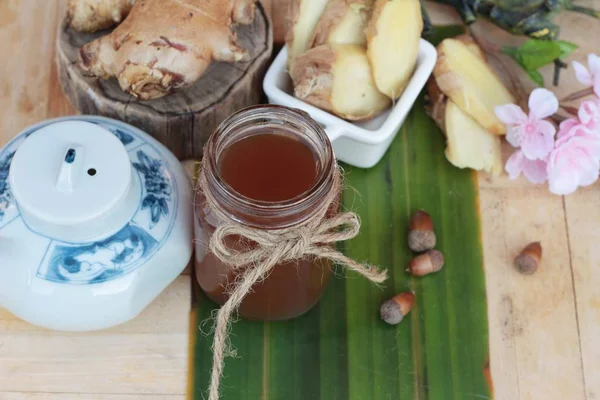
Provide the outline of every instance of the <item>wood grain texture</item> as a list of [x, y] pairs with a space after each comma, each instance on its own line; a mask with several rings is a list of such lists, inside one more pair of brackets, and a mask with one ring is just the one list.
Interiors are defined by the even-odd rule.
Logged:
[[253, 24], [246, 26], [240, 25], [235, 28], [239, 44], [249, 52], [251, 61], [242, 63], [213, 62], [202, 76], [193, 86], [158, 99], [147, 101], [138, 100], [122, 91], [115, 79], [101, 80], [84, 76], [77, 65], [77, 54], [82, 45], [106, 33], [84, 34], [75, 31], [62, 22], [57, 39], [57, 59], [59, 80], [64, 91], [75, 108], [85, 114], [97, 114], [125, 121], [149, 133], [166, 146], [180, 159], [201, 158], [204, 143], [222, 121], [232, 113], [245, 107], [259, 103], [261, 99], [262, 78], [270, 61], [273, 43], [271, 25], [262, 6], [258, 5], [256, 11], [256, 15]]
[[[189, 313], [191, 301], [190, 276], [181, 276], [166, 289], [151, 305], [132, 321], [110, 329], [88, 333], [54, 332], [28, 324], [4, 310], [0, 310], [0, 399], [29, 397], [18, 397], [18, 393], [28, 396], [30, 392], [42, 392], [30, 398], [36, 399], [48, 395], [48, 399], [70, 398], [58, 396], [69, 393], [80, 398], [103, 398], [113, 400], [108, 394], [137, 394], [132, 399], [145, 395], [177, 396], [181, 399], [185, 396], [187, 383]], [[129, 400], [129, 397], [123, 396], [123, 400]]]
[[576, 310], [582, 359], [582, 365], [585, 372], [584, 380], [587, 399], [600, 399], [600, 342], [598, 338], [600, 323], [600, 292], [597, 287], [600, 280], [600, 248], [597, 244], [600, 240], [600, 232], [597, 225], [600, 220], [600, 192], [596, 186], [581, 191], [577, 197], [573, 196], [564, 199], [565, 211], [569, 217], [567, 221], [568, 243], [571, 253], [571, 266], [574, 286]]
[[270, 17], [272, 22], [274, 43], [278, 45], [283, 44], [285, 40], [286, 20], [287, 11], [290, 4], [293, 0], [260, 0], [263, 5], [267, 11]]
[[[600, 263], [600, 255], [595, 249], [600, 230], [600, 213], [591, 211], [600, 196], [599, 183], [565, 198], [549, 194], [545, 186], [536, 187], [521, 179], [510, 181], [505, 175], [495, 179], [480, 173], [480, 191], [489, 312], [491, 364], [497, 399], [533, 400], [544, 399], [594, 399], [600, 396], [600, 348], [597, 336], [600, 331], [600, 305], [594, 306], [594, 287], [600, 283], [597, 267]], [[588, 38], [600, 36], [600, 21], [577, 13], [564, 12], [555, 20], [561, 27], [561, 38], [575, 43], [580, 46], [568, 59], [585, 63], [589, 52], [598, 52], [598, 44]], [[513, 269], [512, 262], [523, 246], [534, 240], [541, 240], [545, 252], [540, 270], [534, 276], [522, 276]], [[562, 72], [560, 87], [551, 86], [553, 66], [541, 68], [547, 86], [560, 98], [583, 87], [575, 78], [572, 66]], [[486, 34], [487, 38], [498, 43], [517, 44], [523, 41], [504, 32], [486, 22], [478, 22], [475, 29]], [[519, 79], [528, 91], [535, 87], [521, 70], [505, 57], [505, 63]], [[600, 8], [600, 2], [592, 0], [576, 2], [591, 7]], [[503, 151], [504, 160], [514, 150], [504, 142]], [[444, 12], [447, 7], [435, 6], [438, 11]]]

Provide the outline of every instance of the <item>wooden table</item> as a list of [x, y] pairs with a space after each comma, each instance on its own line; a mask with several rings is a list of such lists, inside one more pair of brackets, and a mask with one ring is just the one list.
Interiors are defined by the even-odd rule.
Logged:
[[[482, 174], [479, 179], [489, 318], [491, 364], [496, 400], [561, 400], [600, 399], [600, 245], [600, 187], [595, 185], [568, 197], [551, 196], [544, 187], [535, 187], [522, 180], [510, 181], [505, 177], [494, 179]], [[0, 400], [69, 400], [90, 399], [95, 400], [184, 399], [187, 391], [189, 334], [197, 328], [189, 325], [190, 295], [190, 275], [181, 275], [142, 315], [122, 326], [96, 333], [74, 334], [53, 332], [32, 326], [0, 309]], [[0, 0], [0, 52], [3, 56], [0, 65], [0, 146], [25, 127], [46, 118], [75, 113], [62, 94], [57, 81], [54, 52], [56, 26], [63, 14], [61, 1]], [[583, 61], [588, 51], [599, 50], [600, 22], [578, 14], [566, 13], [559, 17], [563, 38], [577, 43], [582, 47], [571, 58]], [[525, 277], [515, 272], [510, 263], [524, 243], [540, 239], [544, 248], [543, 267], [533, 276]], [[446, 7], [430, 7], [435, 22], [457, 22], [456, 14]], [[570, 68], [563, 75], [562, 85], [556, 91], [559, 96], [579, 87]], [[513, 41], [508, 35], [494, 29], [490, 35], [495, 41]], [[276, 15], [282, 15], [280, 1], [264, 1]], [[275, 23], [276, 36], [281, 37], [281, 20], [278, 16]], [[477, 29], [490, 29], [490, 25], [482, 24]], [[598, 0], [589, 4], [599, 8]], [[543, 74], [550, 76], [549, 67]]]

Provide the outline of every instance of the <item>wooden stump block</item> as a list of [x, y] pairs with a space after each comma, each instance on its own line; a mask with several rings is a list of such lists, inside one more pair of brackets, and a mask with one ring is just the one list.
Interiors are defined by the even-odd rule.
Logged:
[[251, 61], [244, 63], [232, 63], [214, 62], [194, 86], [161, 98], [147, 101], [139, 100], [123, 92], [115, 79], [101, 80], [84, 76], [77, 65], [77, 54], [82, 45], [106, 33], [84, 34], [70, 29], [64, 21], [57, 37], [57, 60], [60, 82], [63, 90], [75, 108], [84, 114], [93, 114], [106, 116], [127, 122], [147, 132], [169, 148], [179, 159], [198, 158], [202, 157], [202, 147], [208, 138], [216, 128], [227, 116], [240, 109], [260, 102], [262, 94], [262, 81], [271, 57], [273, 41], [271, 25], [261, 4], [257, 2], [256, 15], [253, 24], [246, 26], [239, 25], [235, 29], [239, 43], [251, 54]]

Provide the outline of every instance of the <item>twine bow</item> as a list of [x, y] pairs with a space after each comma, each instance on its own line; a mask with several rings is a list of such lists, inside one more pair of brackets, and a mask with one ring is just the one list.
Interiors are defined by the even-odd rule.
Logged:
[[[220, 222], [213, 233], [209, 243], [209, 250], [222, 262], [233, 268], [242, 271], [230, 287], [228, 299], [219, 310], [216, 317], [215, 333], [212, 347], [213, 353], [213, 363], [209, 391], [209, 400], [218, 400], [220, 383], [225, 355], [228, 350], [227, 345], [229, 323], [232, 315], [255, 284], [266, 278], [271, 271], [277, 264], [302, 258], [307, 256], [328, 259], [358, 273], [375, 283], [381, 283], [387, 279], [387, 271], [380, 271], [374, 266], [359, 263], [347, 257], [333, 248], [332, 244], [354, 238], [359, 232], [360, 222], [356, 214], [348, 211], [328, 218], [327, 213], [331, 205], [337, 198], [341, 189], [341, 173], [336, 168], [333, 187], [326, 197], [321, 209], [301, 225], [279, 230], [264, 230], [245, 226], [225, 216], [219, 209], [213, 196], [207, 188], [206, 176], [202, 167], [199, 178], [199, 189], [204, 195], [208, 209], [215, 214]], [[252, 248], [242, 251], [234, 250], [227, 246], [226, 237], [235, 236], [256, 244]]]

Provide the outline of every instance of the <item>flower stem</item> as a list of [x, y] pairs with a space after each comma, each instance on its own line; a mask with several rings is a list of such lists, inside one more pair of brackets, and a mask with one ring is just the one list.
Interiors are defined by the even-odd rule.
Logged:
[[560, 100], [560, 103], [569, 102], [575, 100], [594, 94], [593, 90], [594, 89], [590, 87], [573, 93], [567, 96]]
[[554, 87], [559, 85], [559, 81], [561, 69], [565, 68], [569, 65], [563, 62], [558, 58], [554, 60], [554, 66], [555, 66], [553, 78], [553, 83]]
[[560, 105], [560, 109], [561, 108], [571, 115], [576, 116], [578, 115], [578, 110], [574, 107], [565, 105], [561, 103]]

